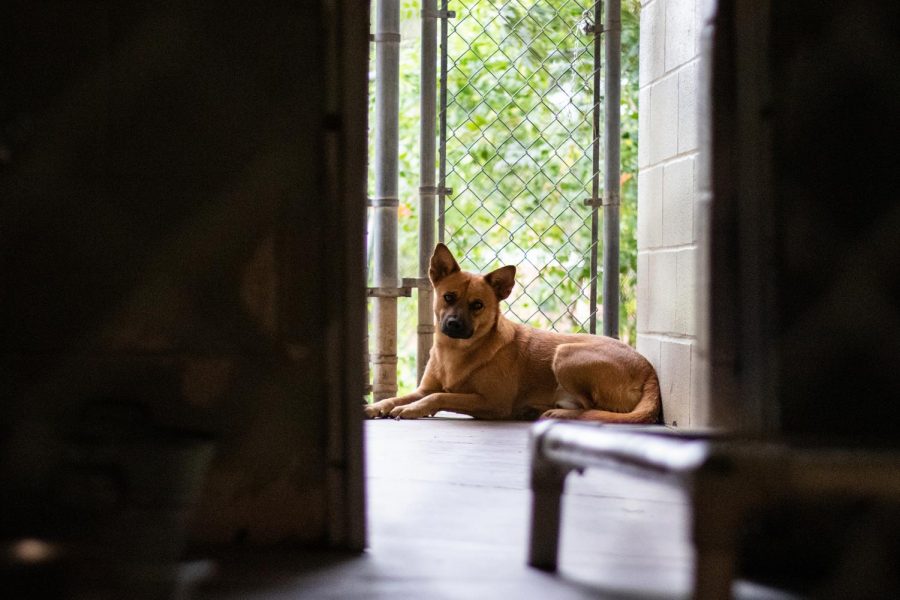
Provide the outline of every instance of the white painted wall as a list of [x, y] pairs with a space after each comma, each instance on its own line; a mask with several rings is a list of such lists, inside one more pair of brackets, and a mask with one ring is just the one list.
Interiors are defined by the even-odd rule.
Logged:
[[705, 410], [705, 353], [698, 339], [698, 315], [706, 304], [698, 285], [698, 260], [701, 256], [698, 240], [708, 204], [697, 190], [706, 187], [698, 181], [698, 170], [703, 171], [699, 143], [698, 112], [701, 66], [700, 32], [709, 1], [703, 0], [642, 0], [640, 50], [638, 218], [637, 348], [654, 364], [660, 377], [666, 424], [682, 426], [703, 426]]

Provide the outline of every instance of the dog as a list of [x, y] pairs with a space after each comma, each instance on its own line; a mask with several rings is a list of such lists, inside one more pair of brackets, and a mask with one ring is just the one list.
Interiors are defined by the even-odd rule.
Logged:
[[449, 249], [438, 243], [430, 261], [429, 275], [434, 291], [435, 334], [433, 347], [420, 384], [413, 393], [365, 405], [364, 411], [367, 418], [391, 417], [399, 419], [412, 419], [430, 416], [441, 410], [465, 414], [480, 419], [530, 420], [538, 418], [593, 420], [610, 423], [658, 423], [661, 407], [658, 377], [652, 365], [641, 355], [625, 343], [610, 337], [544, 331], [510, 321], [501, 314], [500, 302], [509, 296], [513, 288], [516, 270], [515, 266], [505, 266], [484, 275], [462, 271]]

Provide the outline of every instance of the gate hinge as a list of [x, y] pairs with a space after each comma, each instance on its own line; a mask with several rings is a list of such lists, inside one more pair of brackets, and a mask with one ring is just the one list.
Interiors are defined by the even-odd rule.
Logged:
[[367, 198], [367, 206], [373, 208], [390, 208], [399, 206], [399, 197], [383, 196], [381, 197]]
[[608, 197], [608, 201], [605, 201], [603, 197], [595, 198], [588, 198], [584, 199], [584, 206], [596, 207], [615, 206], [620, 205], [619, 199], [617, 194], [610, 193]]
[[419, 193], [423, 195], [436, 195], [453, 196], [453, 188], [443, 188], [436, 186], [419, 186]]
[[434, 18], [441, 19], [456, 18], [456, 12], [451, 10], [439, 10], [435, 11], [427, 9], [421, 10], [421, 16], [424, 18]]
[[430, 289], [432, 285], [429, 278], [426, 277], [422, 278], [402, 278], [402, 284], [404, 288], [417, 289]]
[[400, 287], [366, 287], [366, 296], [370, 298], [386, 298], [411, 297], [412, 291], [411, 287], [405, 286]]
[[401, 36], [399, 33], [391, 32], [382, 32], [380, 33], [374, 33], [369, 35], [369, 41], [375, 43], [384, 42], [401, 43]]

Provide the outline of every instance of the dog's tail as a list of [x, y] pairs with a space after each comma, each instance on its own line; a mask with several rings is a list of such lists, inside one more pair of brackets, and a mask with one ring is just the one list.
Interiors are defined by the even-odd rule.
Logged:
[[642, 396], [632, 411], [623, 413], [601, 410], [587, 410], [579, 417], [584, 420], [591, 420], [609, 423], [632, 424], [656, 424], [660, 422], [661, 412], [661, 401], [659, 380], [655, 372], [651, 372], [642, 387]]

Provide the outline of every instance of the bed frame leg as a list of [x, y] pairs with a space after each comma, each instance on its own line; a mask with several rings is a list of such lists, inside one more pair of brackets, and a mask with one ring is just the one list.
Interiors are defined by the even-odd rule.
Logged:
[[531, 483], [532, 499], [528, 564], [533, 567], [548, 571], [556, 571], [557, 567], [561, 517], [561, 500], [566, 478], [574, 468], [551, 462], [543, 455], [541, 438], [552, 423], [547, 423], [547, 427], [537, 427], [533, 430], [531, 440]]

